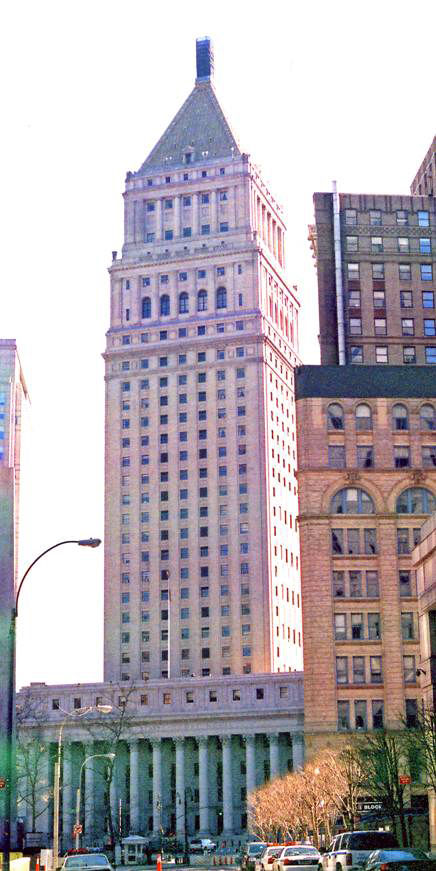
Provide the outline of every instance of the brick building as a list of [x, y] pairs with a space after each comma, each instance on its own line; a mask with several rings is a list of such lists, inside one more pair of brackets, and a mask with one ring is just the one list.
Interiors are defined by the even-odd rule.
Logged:
[[434, 196], [436, 189], [436, 136], [435, 136], [430, 147], [427, 152], [423, 161], [410, 187], [411, 194], [415, 196]]

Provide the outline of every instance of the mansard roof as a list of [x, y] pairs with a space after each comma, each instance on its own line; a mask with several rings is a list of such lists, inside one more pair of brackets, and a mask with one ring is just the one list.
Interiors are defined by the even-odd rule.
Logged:
[[174, 166], [181, 166], [187, 162], [186, 155], [191, 153], [190, 163], [194, 164], [199, 160], [207, 160], [240, 156], [240, 148], [220, 105], [216, 96], [211, 80], [197, 81], [194, 88], [170, 124], [139, 169], [138, 174], [142, 175], [153, 169], [160, 167], [167, 170]]

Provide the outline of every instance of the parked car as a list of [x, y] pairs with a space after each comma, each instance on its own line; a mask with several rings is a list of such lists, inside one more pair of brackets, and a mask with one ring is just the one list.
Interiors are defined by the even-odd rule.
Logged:
[[254, 864], [255, 871], [272, 871], [274, 860], [278, 858], [284, 849], [284, 845], [268, 845], [255, 860], [255, 866]]
[[61, 871], [114, 871], [105, 854], [87, 853], [77, 853], [74, 855], [69, 855], [64, 858], [61, 868]]
[[334, 838], [327, 851], [322, 857], [322, 865], [323, 871], [351, 871], [362, 866], [373, 851], [379, 849], [390, 849], [399, 847], [398, 842], [393, 833], [384, 831], [368, 831], [343, 832]]
[[265, 842], [255, 841], [257, 842], [250, 842], [246, 843], [242, 851], [240, 863], [241, 871], [254, 871], [256, 858], [259, 858], [264, 849], [268, 846]]
[[373, 851], [368, 857], [364, 865], [365, 871], [405, 871], [413, 866], [413, 871], [433, 871], [436, 867], [436, 860], [429, 858], [425, 852], [419, 849], [411, 848], [398, 848], [400, 849], [378, 850]]
[[285, 846], [281, 851], [279, 855], [274, 862], [273, 871], [285, 871], [289, 865], [305, 867], [305, 871], [319, 871], [322, 867], [322, 862], [321, 855], [317, 849], [311, 845], [300, 844], [300, 845]]
[[195, 838], [190, 841], [190, 853], [206, 854], [211, 853], [215, 851], [217, 846], [215, 842], [208, 838]]

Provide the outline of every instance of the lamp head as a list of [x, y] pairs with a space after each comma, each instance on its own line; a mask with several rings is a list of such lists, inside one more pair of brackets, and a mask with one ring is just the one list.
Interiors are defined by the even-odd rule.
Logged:
[[78, 540], [78, 545], [81, 546], [94, 548], [98, 547], [101, 543], [101, 539], [95, 538], [90, 538], [88, 539]]
[[109, 714], [113, 709], [112, 705], [96, 705], [96, 709], [99, 713], [104, 714]]

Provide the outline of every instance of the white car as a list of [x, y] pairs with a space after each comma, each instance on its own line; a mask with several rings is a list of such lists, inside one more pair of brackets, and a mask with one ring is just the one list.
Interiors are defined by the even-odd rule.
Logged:
[[255, 864], [255, 871], [272, 871], [274, 860], [278, 858], [285, 849], [283, 845], [268, 845], [256, 859]]
[[61, 867], [61, 871], [114, 871], [105, 854], [91, 853], [80, 853], [71, 855], [65, 857]]
[[287, 871], [288, 866], [297, 866], [304, 867], [305, 871], [319, 871], [322, 865], [322, 860], [321, 855], [317, 849], [310, 845], [301, 844], [299, 845], [285, 847], [278, 858], [274, 862], [273, 871]]
[[190, 845], [190, 853], [205, 854], [215, 852], [217, 844], [208, 838], [200, 839], [201, 838], [196, 838], [191, 840]]
[[362, 866], [371, 852], [377, 849], [394, 849], [399, 846], [395, 835], [391, 832], [372, 830], [345, 832], [335, 836], [327, 851], [322, 858], [323, 871], [354, 871]]

